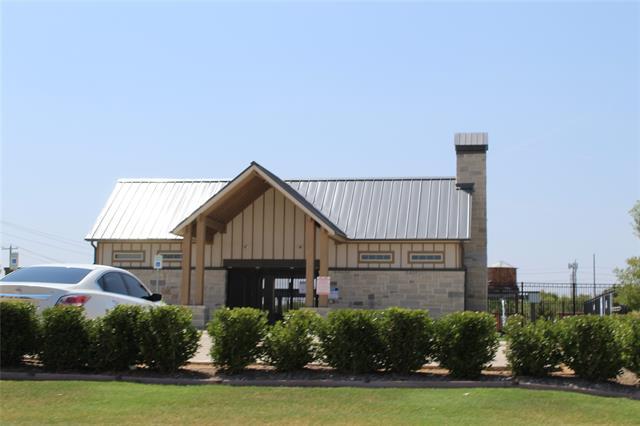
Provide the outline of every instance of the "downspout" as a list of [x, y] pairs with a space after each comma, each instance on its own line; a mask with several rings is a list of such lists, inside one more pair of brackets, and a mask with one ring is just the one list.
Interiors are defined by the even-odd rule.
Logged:
[[97, 264], [97, 246], [96, 244], [95, 246], [93, 241], [89, 241], [90, 245], [93, 247], [94, 251], [94, 258], [93, 263], [94, 265]]
[[466, 311], [467, 309], [467, 297], [468, 277], [468, 273], [467, 266], [465, 261], [464, 252], [464, 242], [461, 242], [460, 246], [461, 250], [461, 258], [463, 265], [464, 274], [465, 274], [464, 278], [463, 299], [463, 310]]

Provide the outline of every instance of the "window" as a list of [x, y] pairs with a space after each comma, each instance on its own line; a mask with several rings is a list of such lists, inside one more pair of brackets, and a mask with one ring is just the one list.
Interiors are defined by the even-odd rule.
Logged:
[[409, 260], [408, 258], [409, 263], [442, 263], [444, 260], [444, 253], [440, 252], [409, 252]]
[[144, 262], [144, 251], [117, 251], [113, 253], [113, 262]]
[[163, 256], [163, 264], [173, 262], [181, 262], [182, 260], [182, 252], [161, 252], [163, 251], [157, 253]]
[[120, 274], [124, 282], [128, 292], [129, 296], [140, 298], [149, 296], [149, 293], [146, 289], [138, 280], [133, 277], [129, 275], [124, 274]]
[[394, 263], [394, 252], [359, 252], [359, 263]]
[[32, 267], [22, 268], [15, 271], [2, 278], [1, 282], [39, 282], [51, 284], [75, 284], [80, 282], [91, 271], [90, 269], [67, 267]]
[[124, 295], [129, 295], [127, 290], [124, 282], [121, 277], [121, 274], [116, 272], [112, 272], [106, 274], [100, 278], [99, 283], [104, 291]]

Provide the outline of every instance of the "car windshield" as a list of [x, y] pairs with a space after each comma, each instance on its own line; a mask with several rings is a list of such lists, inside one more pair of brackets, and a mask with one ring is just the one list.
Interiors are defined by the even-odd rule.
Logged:
[[83, 268], [61, 267], [46, 267], [28, 267], [19, 269], [2, 278], [0, 281], [5, 282], [37, 282], [59, 284], [75, 284], [81, 281], [92, 270]]

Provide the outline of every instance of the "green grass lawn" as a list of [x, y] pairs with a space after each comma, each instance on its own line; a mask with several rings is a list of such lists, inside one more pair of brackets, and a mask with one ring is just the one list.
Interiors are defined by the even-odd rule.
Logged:
[[605, 398], [565, 392], [505, 389], [398, 389], [249, 387], [148, 385], [110, 382], [70, 382], [0, 381], [0, 424], [84, 423], [172, 424], [249, 424], [253, 423], [318, 424], [334, 423], [349, 424], [492, 424], [636, 424], [640, 423], [640, 402], [619, 398]]

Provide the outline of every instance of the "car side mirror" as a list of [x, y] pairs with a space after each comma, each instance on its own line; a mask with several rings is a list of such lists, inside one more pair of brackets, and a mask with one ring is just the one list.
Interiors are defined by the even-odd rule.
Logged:
[[162, 297], [162, 295], [158, 293], [154, 293], [144, 298], [146, 299], [153, 302], [161, 301]]

